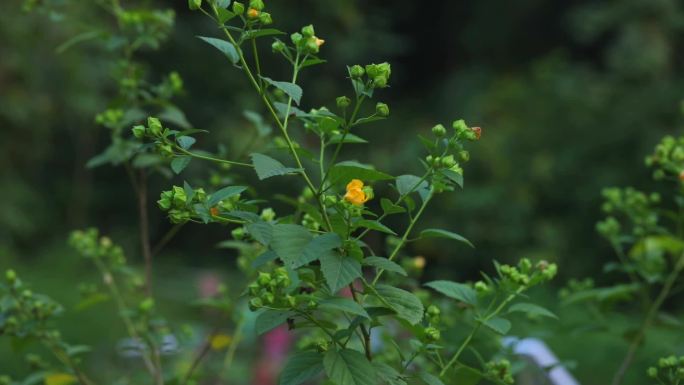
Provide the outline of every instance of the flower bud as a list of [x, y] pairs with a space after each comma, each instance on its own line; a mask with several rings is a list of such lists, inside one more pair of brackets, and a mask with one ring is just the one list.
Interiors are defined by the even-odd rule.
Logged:
[[271, 282], [272, 278], [270, 274], [265, 272], [259, 272], [257, 280], [258, 284], [262, 286], [266, 286]]
[[381, 117], [385, 117], [389, 116], [389, 109], [388, 105], [384, 103], [378, 102], [376, 105], [376, 114]]
[[9, 283], [14, 283], [16, 280], [17, 276], [14, 270], [10, 269], [8, 270], [7, 270], [5, 275], [6, 279]]
[[253, 20], [258, 18], [260, 14], [260, 11], [254, 8], [252, 8], [250, 7], [247, 11], [247, 18]]
[[153, 299], [148, 297], [143, 300], [139, 305], [139, 310], [146, 313], [151, 311], [154, 306], [154, 301]]
[[276, 215], [275, 211], [271, 208], [270, 207], [263, 209], [260, 215], [261, 219], [267, 222], [273, 221], [275, 219]]
[[307, 52], [312, 53], [314, 54], [319, 52], [319, 48], [320, 46], [317, 41], [318, 40], [314, 37], [309, 37], [311, 38], [307, 38], [305, 46]]
[[421, 270], [425, 267], [426, 263], [426, 261], [424, 257], [422, 256], [418, 256], [413, 259], [413, 265], [416, 269]]
[[446, 135], [446, 128], [441, 124], [437, 124], [432, 128], [432, 132], [435, 136], [440, 137], [444, 137], [442, 136]]
[[300, 33], [294, 33], [292, 34], [291, 35], [291, 40], [293, 44], [296, 44], [300, 42], [303, 37], [302, 36]]
[[243, 227], [240, 227], [233, 229], [231, 232], [232, 237], [237, 240], [240, 240], [244, 238], [245, 234], [244, 228]]
[[365, 73], [365, 71], [363, 67], [359, 65], [355, 65], [351, 67], [350, 72], [351, 77], [357, 79], [362, 77]]
[[256, 297], [258, 298], [252, 298], [249, 302], [249, 307], [251, 311], [254, 311], [258, 309], [263, 307], [263, 302], [260, 298]]
[[147, 121], [148, 127], [150, 131], [150, 133], [154, 136], [160, 136], [162, 132], [163, 128], [161, 123], [159, 119], [154, 117], [149, 117]]
[[190, 10], [196, 10], [200, 8], [202, 3], [202, 0], [188, 0], [188, 6]]
[[232, 6], [232, 12], [238, 15], [242, 15], [244, 13], [245, 7], [242, 3], [236, 1], [237, 2], [233, 2]]
[[338, 108], [342, 108], [342, 109], [346, 108], [351, 104], [351, 100], [349, 97], [345, 96], [341, 96], [336, 98], [336, 103]]
[[647, 375], [652, 378], [656, 378], [658, 375], [658, 369], [655, 367], [649, 367], [647, 371]]
[[273, 23], [272, 18], [270, 13], [265, 12], [261, 12], [259, 16], [259, 20], [262, 24], [267, 25], [269, 25]]
[[313, 37], [314, 35], [315, 34], [313, 25], [308, 25], [303, 27], [302, 26], [301, 32], [303, 36], [308, 37]]
[[385, 88], [387, 85], [387, 78], [383, 76], [378, 76], [373, 79], [373, 85], [378, 88]]
[[481, 128], [479, 127], [473, 127], [469, 128], [471, 129], [475, 136], [475, 140], [479, 140], [481, 136]]
[[141, 139], [144, 137], [145, 133], [146, 130], [144, 126], [140, 125], [137, 125], [132, 128], [132, 132], [135, 138]]
[[263, 10], [264, 6], [265, 6], [263, 1], [261, 0], [250, 0], [249, 5], [249, 7], [258, 11], [259, 11]]
[[278, 40], [277, 40], [273, 42], [271, 47], [274, 52], [281, 52], [285, 50], [286, 46], [282, 41]]
[[442, 165], [447, 168], [453, 167], [456, 163], [455, 159], [454, 159], [453, 155], [449, 155], [442, 158]]
[[432, 341], [436, 341], [440, 339], [441, 335], [440, 331], [436, 328], [432, 327], [428, 327], [424, 329], [424, 333], [426, 337], [427, 340]]
[[441, 312], [439, 308], [438, 307], [434, 305], [430, 305], [427, 309], [427, 314], [433, 317], [435, 316], [439, 316]]
[[470, 159], [470, 155], [468, 151], [466, 150], [461, 150], [463, 151], [459, 151], [458, 155], [460, 160], [466, 162]]

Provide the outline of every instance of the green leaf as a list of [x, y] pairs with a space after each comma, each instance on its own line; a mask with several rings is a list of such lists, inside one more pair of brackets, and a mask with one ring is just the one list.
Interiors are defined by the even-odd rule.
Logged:
[[388, 285], [378, 284], [375, 289], [378, 295], [384, 300], [383, 303], [387, 303], [397, 314], [398, 317], [407, 321], [411, 324], [414, 325], [420, 322], [423, 318], [424, 308], [420, 300], [413, 294], [405, 290]]
[[302, 259], [299, 261], [302, 265], [316, 260], [325, 255], [331, 254], [332, 250], [342, 246], [342, 242], [339, 236], [335, 233], [327, 233], [315, 237], [307, 244], [302, 253]]
[[251, 153], [252, 163], [255, 168], [258, 178], [262, 180], [275, 176], [292, 174], [301, 171], [301, 169], [287, 167], [278, 161], [268, 156], [257, 153]]
[[312, 234], [303, 226], [291, 224], [278, 224], [273, 226], [272, 237], [270, 244], [271, 249], [280, 257], [287, 266], [294, 268], [301, 266], [307, 263], [303, 261], [303, 253], [305, 248], [312, 240]]
[[339, 253], [333, 252], [320, 257], [321, 266], [321, 270], [331, 291], [335, 293], [352, 282], [355, 279], [361, 276], [361, 267], [358, 261], [353, 258], [341, 255]]
[[398, 264], [386, 258], [375, 256], [370, 256], [362, 260], [363, 264], [367, 266], [371, 266], [380, 269], [400, 274], [400, 275], [407, 276], [407, 272]]
[[233, 64], [236, 64], [239, 60], [239, 55], [236, 49], [233, 44], [227, 41], [220, 39], [208, 37], [196, 36], [200, 39], [213, 46], [226, 55]]
[[463, 175], [455, 171], [448, 169], [442, 169], [440, 172], [457, 185], [462, 188], [463, 188]]
[[183, 129], [188, 130], [192, 128], [192, 124], [188, 121], [183, 111], [176, 107], [171, 105], [165, 107], [163, 111], [157, 116], [161, 121], [173, 124]]
[[355, 350], [347, 349], [343, 349], [339, 351], [332, 349], [326, 353], [323, 362], [325, 371], [329, 379], [336, 385], [376, 385], [376, 374], [372, 365], [363, 354]]
[[471, 242], [464, 237], [456, 233], [440, 229], [426, 229], [420, 232], [420, 238], [445, 238], [455, 240], [466, 244], [473, 248], [475, 247]]
[[420, 371], [419, 376], [427, 385], [444, 385], [444, 383], [437, 377], [429, 373], [425, 372], [421, 372]]
[[287, 311], [278, 311], [267, 309], [263, 309], [257, 316], [255, 323], [255, 328], [258, 335], [260, 335], [269, 331], [284, 323], [286, 320], [294, 315], [294, 313]]
[[406, 385], [406, 382], [401, 378], [401, 374], [393, 367], [387, 364], [375, 361], [373, 363], [377, 376], [382, 381], [383, 385], [385, 383], [389, 385]]
[[301, 65], [301, 68], [303, 68], [316, 65], [318, 64], [322, 64], [327, 62], [326, 60], [314, 58], [313, 58], [305, 60]]
[[230, 5], [231, 1], [232, 0], [213, 0], [215, 1], [215, 5], [220, 8], [226, 8]]
[[178, 156], [180, 157], [175, 157], [171, 162], [171, 169], [175, 172], [173, 173], [179, 174], [186, 168], [192, 159], [192, 157], [188, 156]]
[[424, 201], [430, 192], [429, 187], [427, 181], [423, 180], [419, 177], [414, 175], [401, 175], [396, 178], [396, 186], [398, 191], [400, 195], [408, 195], [414, 192], [418, 192], [421, 197]]
[[323, 358], [322, 354], [315, 352], [308, 351], [306, 352], [299, 352], [292, 355], [282, 370], [280, 378], [279, 385], [299, 385], [317, 376], [323, 369]]
[[383, 212], [387, 215], [393, 214], [402, 213], [406, 211], [403, 207], [394, 204], [393, 202], [386, 198], [382, 198], [381, 201], [381, 206], [383, 210]]
[[508, 312], [509, 314], [515, 312], [521, 312], [525, 313], [529, 316], [539, 316], [553, 318], [558, 319], [558, 317], [552, 312], [545, 308], [535, 304], [531, 303], [517, 303], [509, 307]]
[[248, 188], [244, 186], [230, 186], [221, 189], [211, 194], [207, 202], [208, 207], [213, 207], [221, 201], [240, 194]]
[[245, 110], [242, 115], [255, 126], [260, 137], [264, 137], [269, 135], [272, 131], [272, 127], [266, 123], [261, 115], [253, 111]]
[[252, 262], [251, 265], [252, 268], [256, 269], [264, 265], [269, 262], [273, 261], [277, 259], [277, 254], [271, 250], [269, 250], [257, 256]]
[[386, 117], [377, 116], [373, 115], [373, 116], [366, 117], [357, 119], [352, 125], [353, 126], [357, 126], [359, 125], [373, 122], [386, 119]]
[[248, 233], [258, 242], [265, 246], [269, 245], [272, 239], [273, 227], [270, 223], [259, 221], [260, 222], [249, 223], [246, 227]]
[[223, 24], [237, 16], [236, 14], [224, 8], [217, 8], [217, 14], [219, 23]]
[[511, 327], [511, 323], [507, 319], [499, 317], [494, 317], [483, 322], [484, 325], [496, 333], [500, 335], [505, 335], [509, 331]]
[[267, 28], [263, 29], [249, 30], [244, 32], [242, 36], [245, 40], [262, 37], [268, 36], [283, 35], [287, 33], [276, 29], [271, 28]]
[[181, 136], [176, 138], [176, 140], [181, 148], [188, 150], [196, 141], [196, 139], [192, 137], [188, 136]]
[[342, 141], [343, 135], [344, 134], [336, 134], [331, 137], [329, 143], [332, 144], [344, 143], [345, 144], [361, 144], [368, 143], [368, 141], [356, 135], [349, 133], [345, 136], [344, 137], [344, 141]]
[[294, 100], [297, 105], [299, 105], [303, 92], [300, 86], [293, 83], [280, 81], [275, 81], [267, 77], [260, 77], [268, 83], [273, 86], [283, 91]]
[[354, 301], [348, 298], [335, 297], [333, 298], [325, 299], [319, 303], [319, 308], [325, 309], [329, 309], [341, 311], [351, 314], [361, 316], [367, 318], [371, 318], [366, 311], [361, 305]]
[[374, 220], [364, 220], [366, 219], [357, 221], [354, 225], [357, 227], [361, 227], [393, 235], [397, 235], [395, 232], [386, 226], [379, 222]]
[[424, 285], [433, 289], [449, 297], [474, 306], [477, 304], [477, 295], [476, 291], [467, 285], [450, 281], [442, 280], [438, 280], [427, 283]]
[[371, 166], [352, 161], [347, 161], [338, 163], [329, 169], [329, 179], [334, 183], [346, 184], [353, 179], [359, 179], [365, 181], [373, 181], [394, 179], [391, 175], [375, 170]]

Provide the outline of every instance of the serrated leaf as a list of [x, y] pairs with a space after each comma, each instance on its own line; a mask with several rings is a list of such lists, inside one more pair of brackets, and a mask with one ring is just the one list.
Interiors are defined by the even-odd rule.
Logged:
[[239, 60], [239, 55], [236, 49], [233, 44], [227, 41], [220, 39], [208, 37], [196, 36], [200, 39], [211, 45], [226, 55], [233, 64], [236, 64]]
[[460, 187], [463, 188], [463, 176], [462, 174], [452, 170], [448, 169], [442, 169], [440, 172], [444, 175], [454, 183]]
[[244, 186], [228, 186], [217, 191], [210, 195], [209, 200], [208, 198], [207, 204], [210, 208], [221, 202], [221, 201], [240, 194], [248, 188]]
[[474, 246], [469, 240], [462, 236], [456, 233], [440, 229], [426, 229], [420, 232], [420, 238], [445, 238], [455, 240], [464, 243], [473, 248]]
[[484, 325], [496, 333], [500, 335], [505, 335], [509, 331], [511, 327], [511, 323], [507, 319], [499, 317], [494, 317], [483, 322], [483, 326]]
[[279, 385], [300, 385], [315, 377], [321, 372], [323, 371], [323, 358], [322, 354], [315, 352], [300, 352], [293, 354], [287, 362], [281, 373]]
[[263, 253], [258, 256], [252, 261], [251, 266], [252, 268], [256, 269], [264, 265], [269, 262], [273, 261], [277, 259], [277, 254], [271, 250], [267, 250], [267, 251]]
[[420, 300], [413, 294], [405, 290], [391, 286], [380, 284], [378, 284], [375, 289], [377, 293], [383, 300], [382, 302], [390, 305], [391, 309], [395, 311], [398, 317], [407, 321], [411, 324], [414, 325], [420, 322], [423, 317], [424, 308]]
[[336, 385], [376, 385], [376, 374], [372, 365], [363, 354], [355, 350], [347, 349], [343, 349], [339, 351], [332, 349], [326, 353], [323, 362], [325, 371], [329, 379]]
[[354, 223], [355, 227], [360, 227], [367, 228], [371, 230], [379, 231], [385, 233], [393, 235], [397, 235], [396, 232], [379, 222], [374, 220], [367, 220], [363, 219], [365, 220], [360, 220]]
[[330, 180], [334, 183], [346, 184], [353, 179], [359, 179], [365, 181], [373, 181], [394, 179], [391, 175], [378, 171], [367, 165], [352, 161], [347, 161], [338, 163], [330, 168], [329, 175]]
[[356, 302], [348, 298], [335, 297], [333, 298], [325, 299], [319, 303], [319, 308], [336, 310], [363, 317], [370, 318], [370, 317], [364, 308]]
[[419, 377], [428, 385], [444, 385], [444, 383], [437, 377], [429, 373], [423, 371], [419, 373]]
[[246, 226], [247, 231], [255, 240], [263, 245], [268, 246], [272, 239], [273, 227], [270, 223], [261, 221], [257, 222], [251, 223]]
[[178, 156], [173, 159], [170, 164], [171, 168], [175, 174], [180, 174], [189, 164], [192, 159], [192, 157], [188, 156]]
[[439, 280], [435, 281], [429, 282], [424, 285], [433, 289], [449, 297], [474, 306], [477, 304], [477, 295], [476, 291], [467, 285], [455, 282], [443, 280]]
[[301, 169], [288, 167], [285, 166], [277, 160], [265, 155], [257, 153], [252, 153], [251, 155], [252, 163], [259, 179], [262, 180], [275, 176], [292, 174], [301, 171]]
[[400, 275], [407, 276], [407, 272], [398, 264], [386, 258], [374, 256], [371, 256], [363, 259], [363, 264], [367, 266], [371, 266], [380, 269], [400, 274]]
[[394, 204], [393, 202], [386, 198], [382, 198], [381, 201], [381, 206], [383, 210], [384, 214], [388, 215], [393, 214], [402, 213], [406, 211], [403, 207]]
[[318, 259], [325, 255], [331, 254], [331, 251], [342, 246], [342, 242], [339, 236], [335, 233], [326, 233], [315, 237], [307, 244], [302, 253], [302, 259], [301, 261], [302, 265]]
[[300, 86], [293, 83], [273, 80], [267, 77], [260, 77], [268, 83], [273, 86], [281, 90], [287, 94], [299, 106], [303, 92]]
[[352, 282], [355, 279], [361, 276], [361, 266], [358, 261], [351, 257], [340, 255], [339, 253], [333, 252], [325, 255], [320, 258], [321, 270], [331, 291], [335, 293]]
[[265, 333], [277, 327], [285, 322], [286, 320], [294, 315], [294, 313], [287, 311], [278, 311], [266, 309], [262, 309], [256, 318], [255, 324], [255, 328], [258, 335]]
[[312, 234], [303, 226], [291, 224], [276, 224], [273, 228], [270, 244], [271, 249], [281, 258], [286, 265], [293, 269], [309, 262], [303, 262], [303, 253], [305, 248], [313, 238]]
[[401, 175], [396, 178], [396, 186], [399, 193], [401, 196], [408, 195], [414, 192], [418, 192], [422, 200], [425, 200], [430, 193], [429, 188], [427, 181], [423, 180], [419, 177], [414, 175]]
[[181, 136], [176, 138], [176, 140], [181, 148], [188, 150], [196, 141], [196, 139], [192, 137], [188, 136]]
[[529, 316], [540, 316], [558, 319], [558, 318], [554, 313], [543, 307], [532, 303], [517, 303], [509, 307], [508, 313], [519, 312], [525, 313]]
[[401, 374], [396, 369], [389, 365], [385, 363], [375, 361], [372, 363], [376, 371], [377, 377], [381, 380], [383, 384], [385, 383], [389, 385], [406, 385], [406, 382], [401, 378]]

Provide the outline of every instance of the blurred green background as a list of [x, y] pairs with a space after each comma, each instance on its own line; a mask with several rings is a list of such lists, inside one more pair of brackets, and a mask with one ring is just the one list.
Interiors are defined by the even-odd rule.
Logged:
[[[411, 252], [428, 258], [427, 276], [457, 280], [477, 279], [479, 270], [491, 271], [491, 260], [511, 261], [523, 256], [551, 259], [560, 265], [559, 287], [572, 277], [594, 276], [598, 283], [609, 283], [621, 277], [602, 273], [602, 264], [614, 258], [608, 244], [595, 233], [602, 187], [616, 185], [652, 186], [643, 159], [662, 135], [681, 133], [680, 103], [684, 81], [684, 4], [676, 0], [551, 1], [547, 0], [409, 1], [303, 1], [274, 1], [267, 2], [279, 28], [289, 32], [311, 22], [326, 41], [321, 54], [329, 63], [309, 69], [302, 79], [305, 108], [319, 107], [314, 100], [333, 105], [336, 96], [353, 93], [345, 79], [345, 65], [387, 61], [393, 65], [391, 87], [378, 95], [393, 111], [389, 120], [362, 128], [371, 146], [349, 150], [343, 155], [370, 163], [393, 174], [418, 173], [421, 147], [415, 135], [440, 122], [446, 124], [459, 118], [483, 129], [482, 140], [471, 147], [471, 162], [465, 166], [465, 190], [439, 198], [426, 216], [425, 227], [441, 226], [466, 236], [478, 247], [473, 250], [432, 241], [413, 244]], [[79, 24], [63, 22], [56, 12], [49, 21], [42, 15], [23, 13], [18, 0], [0, 2], [0, 192], [0, 267], [13, 266], [37, 287], [66, 304], [76, 301], [76, 289], [67, 283], [89, 272], [64, 244], [69, 230], [94, 224], [126, 246], [131, 259], [139, 263], [136, 202], [123, 168], [103, 167], [87, 170], [83, 164], [107, 145], [108, 133], [94, 123], [93, 116], [106, 108], [116, 89], [108, 69], [112, 58], [89, 42], [57, 54], [55, 48], [79, 31]], [[194, 126], [212, 131], [197, 144], [211, 150], [221, 143], [237, 151], [244, 143], [249, 124], [242, 116], [242, 109], [260, 109], [246, 81], [219, 55], [193, 37], [216, 33], [204, 18], [187, 10], [186, 1], [154, 3], [174, 7], [178, 18], [172, 37], [158, 50], [142, 57], [157, 80], [174, 69], [185, 79], [186, 93], [177, 101]], [[195, 297], [193, 280], [177, 278], [189, 274], [195, 278], [210, 269], [227, 275], [235, 269], [232, 253], [213, 246], [230, 235], [225, 229], [187, 226], [157, 260], [159, 293], [171, 304]], [[631, 320], [617, 320], [612, 335], [603, 330], [578, 332], [573, 323], [586, 318], [570, 311], [562, 325], [550, 323], [527, 332], [545, 337], [564, 360], [575, 361], [574, 371], [583, 384], [606, 384], [626, 347], [620, 336]], [[74, 319], [102, 320], [103, 315], [97, 311], [68, 317], [65, 326], [83, 342], [94, 336], [113, 339], [117, 330], [103, 337], [97, 328], [73, 328]], [[181, 177], [152, 179], [151, 198], [172, 184], [207, 176], [198, 163]], [[654, 335], [650, 346], [655, 356], [672, 352], [684, 353], [683, 341]], [[159, 239], [170, 226], [151, 201], [152, 239]], [[98, 10], [87, 2], [71, 10], [83, 18], [98, 17]], [[556, 300], [552, 289], [538, 295], [552, 305]], [[280, 66], [271, 60], [265, 66], [277, 79]], [[667, 305], [673, 313], [681, 311], [674, 303]], [[650, 363], [647, 359], [637, 361], [637, 368]]]

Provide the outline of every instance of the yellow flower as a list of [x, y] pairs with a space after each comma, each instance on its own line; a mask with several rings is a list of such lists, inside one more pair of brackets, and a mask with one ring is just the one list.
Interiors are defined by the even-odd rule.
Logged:
[[260, 13], [260, 11], [256, 9], [252, 8], [249, 8], [247, 12], [247, 17], [250, 19], [255, 19], [259, 17]]
[[210, 344], [212, 349], [217, 351], [222, 350], [230, 345], [232, 341], [232, 337], [230, 335], [222, 334], [217, 334], [213, 336], [212, 336], [210, 340]]
[[326, 41], [317, 37], [315, 37], [315, 43], [318, 47], [322, 46], [325, 42]]
[[45, 385], [68, 385], [76, 383], [77, 380], [75, 376], [67, 373], [53, 373], [45, 376], [44, 381]]
[[361, 205], [370, 199], [369, 195], [364, 191], [364, 185], [362, 181], [357, 179], [353, 179], [347, 184], [346, 189], [346, 193], [344, 197], [345, 200], [355, 205]]

